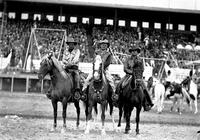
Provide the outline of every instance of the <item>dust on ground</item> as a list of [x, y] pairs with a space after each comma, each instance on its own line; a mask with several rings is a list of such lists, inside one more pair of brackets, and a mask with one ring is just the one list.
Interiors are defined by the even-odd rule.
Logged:
[[[58, 126], [55, 132], [50, 132], [51, 127], [52, 129], [53, 120], [49, 119], [40, 118], [27, 118], [15, 116], [5, 116], [0, 118], [0, 140], [76, 140], [74, 139], [83, 140], [102, 140], [100, 139], [107, 140], [120, 140], [124, 139], [131, 140], [197, 140], [198, 136], [197, 132], [200, 128], [196, 126], [181, 125], [159, 124], [152, 124], [140, 123], [140, 135], [138, 136], [135, 135], [135, 125], [134, 120], [131, 127], [132, 131], [130, 134], [124, 134], [125, 122], [122, 123], [121, 132], [117, 132], [113, 130], [113, 126], [111, 122], [106, 122], [105, 126], [106, 132], [106, 136], [101, 136], [101, 124], [99, 121], [96, 125], [92, 122], [90, 134], [85, 135], [84, 132], [85, 126], [85, 122], [81, 121], [78, 130], [76, 127], [76, 120], [67, 120], [67, 132], [63, 134], [61, 132], [62, 124], [62, 120], [58, 120]], [[115, 127], [118, 124], [116, 123]]]

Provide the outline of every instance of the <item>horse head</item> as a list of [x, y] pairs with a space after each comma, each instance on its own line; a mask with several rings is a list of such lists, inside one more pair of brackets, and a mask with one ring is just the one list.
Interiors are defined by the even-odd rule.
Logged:
[[53, 62], [51, 58], [52, 56], [52, 54], [49, 54], [43, 58], [40, 64], [40, 68], [38, 74], [38, 78], [41, 79], [42, 79], [52, 70], [53, 66]]
[[102, 77], [102, 68], [103, 68], [102, 64], [102, 60], [100, 55], [97, 55], [93, 64], [93, 75], [94, 81], [101, 81]]
[[147, 88], [150, 89], [153, 85], [153, 81], [154, 83], [152, 75], [151, 78], [150, 76], [147, 82]]

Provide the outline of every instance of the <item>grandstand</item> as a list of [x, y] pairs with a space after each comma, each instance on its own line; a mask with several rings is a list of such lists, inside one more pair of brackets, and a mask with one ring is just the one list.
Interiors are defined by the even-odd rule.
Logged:
[[[34, 73], [38, 67], [37, 57], [41, 52], [45, 52], [50, 48], [54, 50], [62, 56], [62, 50], [58, 49], [62, 47], [64, 33], [57, 30], [63, 30], [66, 31], [66, 35], [73, 36], [76, 40], [80, 42], [81, 56], [82, 64], [91, 62], [94, 51], [94, 47], [99, 47], [92, 44], [94, 40], [98, 41], [104, 37], [108, 38], [111, 44], [110, 48], [116, 59], [113, 62], [114, 64], [123, 62], [128, 52], [128, 47], [132, 45], [140, 45], [143, 50], [142, 54], [147, 64], [154, 65], [150, 58], [154, 58], [155, 64], [153, 72], [158, 74], [163, 60], [166, 56], [165, 51], [170, 52], [174, 58], [179, 60], [178, 63], [179, 67], [190, 68], [184, 65], [185, 60], [189, 61], [198, 60], [200, 57], [199, 49], [196, 49], [200, 43], [200, 24], [198, 20], [200, 16], [200, 2], [193, 0], [189, 1], [185, 0], [180, 1], [168, 0], [158, 1], [151, 3], [147, 0], [121, 0], [116, 1], [92, 0], [88, 1], [84, 0], [4, 0], [0, 2], [1, 33], [0, 36], [0, 49], [1, 59], [6, 58], [12, 53], [9, 64], [2, 64], [1, 72], [8, 73], [1, 75], [0, 85], [2, 90], [21, 91], [16, 81], [22, 81], [21, 83], [26, 85], [26, 88], [22, 90], [26, 92], [32, 91], [37, 92], [44, 88], [38, 84], [37, 77]], [[24, 73], [23, 66], [26, 68], [29, 54], [30, 54], [30, 67], [31, 74]], [[34, 86], [39, 88], [32, 90]], [[56, 30], [48, 31], [50, 29], [58, 29]], [[86, 68], [82, 67], [82, 69], [87, 71]], [[21, 75], [15, 74], [13, 73], [21, 73]], [[32, 31], [35, 28], [34, 35]], [[172, 62], [170, 66], [175, 65]], [[191, 46], [189, 51], [188, 46]], [[43, 30], [38, 30], [42, 28]], [[180, 45], [182, 46], [180, 50]]]

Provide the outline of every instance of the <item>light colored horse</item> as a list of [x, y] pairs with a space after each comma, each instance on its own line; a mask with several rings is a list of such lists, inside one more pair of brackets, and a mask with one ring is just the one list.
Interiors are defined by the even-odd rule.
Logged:
[[[189, 102], [190, 104], [190, 98], [188, 93], [185, 88], [181, 87], [181, 93], [175, 93], [173, 97], [174, 97], [172, 100], [173, 103], [171, 107], [170, 111], [174, 111], [172, 110], [176, 107], [177, 108], [177, 112], [181, 115], [182, 113], [184, 100], [186, 100], [187, 104]], [[167, 91], [169, 90], [168, 88]]]
[[[93, 64], [93, 71], [87, 76], [90, 78], [87, 78], [92, 80], [89, 85], [87, 93], [87, 100], [85, 104], [86, 104], [86, 111], [85, 109], [86, 115], [86, 123], [85, 134], [89, 134], [90, 133], [90, 129], [92, 116], [92, 111], [93, 109], [97, 110], [95, 111], [97, 114], [98, 110], [98, 104], [101, 106], [99, 110], [101, 114], [101, 120], [102, 124], [101, 129], [101, 133], [102, 135], [106, 135], [105, 124], [105, 112], [107, 111], [107, 107], [109, 106], [110, 112], [111, 118], [112, 116], [113, 126], [115, 126], [114, 121], [113, 110], [113, 106], [111, 98], [110, 90], [109, 92], [109, 87], [106, 81], [104, 74], [102, 60], [100, 55], [97, 55]], [[97, 115], [96, 113], [94, 119], [96, 123], [98, 113]]]
[[195, 110], [194, 114], [196, 114], [198, 111], [197, 101], [198, 89], [197, 84], [193, 82], [195, 81], [191, 80], [190, 84], [189, 93], [191, 101], [190, 102], [190, 109], [192, 112], [192, 101], [194, 104]]
[[165, 88], [163, 84], [158, 80], [155, 78], [153, 78], [154, 95], [154, 104], [153, 108], [156, 108], [157, 106], [157, 113], [161, 113], [164, 107], [163, 105], [164, 101], [165, 93]]

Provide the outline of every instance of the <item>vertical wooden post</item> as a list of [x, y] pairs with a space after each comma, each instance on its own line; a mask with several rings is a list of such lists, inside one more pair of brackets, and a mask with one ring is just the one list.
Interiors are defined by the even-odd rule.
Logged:
[[2, 86], [3, 82], [2, 76], [0, 79], [0, 90], [2, 90]]
[[43, 90], [43, 88], [44, 80], [42, 80], [41, 83], [41, 94]]
[[14, 82], [14, 76], [12, 74], [11, 81], [11, 94], [13, 92]]
[[29, 87], [29, 77], [27, 75], [26, 80], [26, 93], [28, 93]]

